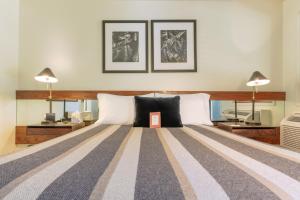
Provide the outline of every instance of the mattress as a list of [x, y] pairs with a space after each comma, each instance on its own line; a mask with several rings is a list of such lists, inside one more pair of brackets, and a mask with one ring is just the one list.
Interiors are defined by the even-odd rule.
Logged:
[[164, 199], [176, 200], [187, 199], [221, 200], [230, 199], [300, 199], [300, 154], [284, 149], [234, 135], [212, 127], [204, 126], [186, 126], [182, 128], [169, 128], [153, 129], [116, 125], [92, 125], [63, 136], [10, 155], [0, 158], [0, 199], [22, 200], [33, 199], [81, 199], [108, 199], [112, 200], [143, 199]]

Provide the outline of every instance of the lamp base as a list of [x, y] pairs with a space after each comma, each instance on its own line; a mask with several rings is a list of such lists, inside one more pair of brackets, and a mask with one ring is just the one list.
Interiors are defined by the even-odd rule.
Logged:
[[227, 120], [230, 122], [239, 122], [241, 121], [237, 118], [231, 118]]
[[261, 122], [253, 120], [248, 120], [244, 122], [246, 123], [244, 124], [250, 125], [254, 125], [258, 126], [261, 125]]
[[54, 122], [55, 122], [55, 113], [46, 113], [45, 117], [45, 121]]
[[42, 121], [41, 124], [44, 125], [50, 125], [55, 124], [55, 122], [49, 121]]

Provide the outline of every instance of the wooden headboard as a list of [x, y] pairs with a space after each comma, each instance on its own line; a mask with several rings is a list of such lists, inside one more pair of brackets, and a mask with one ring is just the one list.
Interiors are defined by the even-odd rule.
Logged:
[[[103, 93], [128, 96], [135, 95], [142, 95], [150, 93], [158, 93], [181, 94], [206, 93], [211, 95], [211, 100], [231, 100], [244, 101], [248, 101], [252, 99], [252, 91], [125, 91], [103, 90], [54, 90], [52, 96], [53, 94], [53, 99], [59, 100], [68, 99], [66, 100], [93, 99], [97, 99], [97, 93]], [[43, 90], [16, 90], [16, 99], [47, 99], [49, 95], [49, 91]], [[286, 101], [286, 92], [265, 92], [261, 91], [256, 94], [256, 100], [277, 100]]]

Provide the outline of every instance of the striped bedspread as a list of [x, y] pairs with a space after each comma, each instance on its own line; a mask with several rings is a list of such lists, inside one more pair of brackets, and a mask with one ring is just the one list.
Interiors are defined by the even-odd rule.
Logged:
[[247, 199], [257, 200], [262, 199], [300, 199], [300, 154], [283, 149], [244, 138], [208, 126], [188, 126], [181, 128], [168, 128], [157, 129], [135, 128], [128, 126], [110, 125], [93, 125], [88, 127], [10, 155], [0, 158], [0, 199], [18, 200], [47, 199], [84, 200], [92, 199], [129, 200], [133, 199], [140, 200], [179, 200], [184, 199], [191, 200], [195, 199], [208, 200]]

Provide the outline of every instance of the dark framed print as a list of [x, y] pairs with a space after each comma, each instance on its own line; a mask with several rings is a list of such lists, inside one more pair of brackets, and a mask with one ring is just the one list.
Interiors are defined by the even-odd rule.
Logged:
[[151, 25], [152, 53], [152, 72], [197, 72], [197, 52], [196, 29], [196, 20], [152, 20]]
[[104, 20], [102, 26], [103, 24], [103, 73], [148, 73], [148, 21], [136, 20]]

